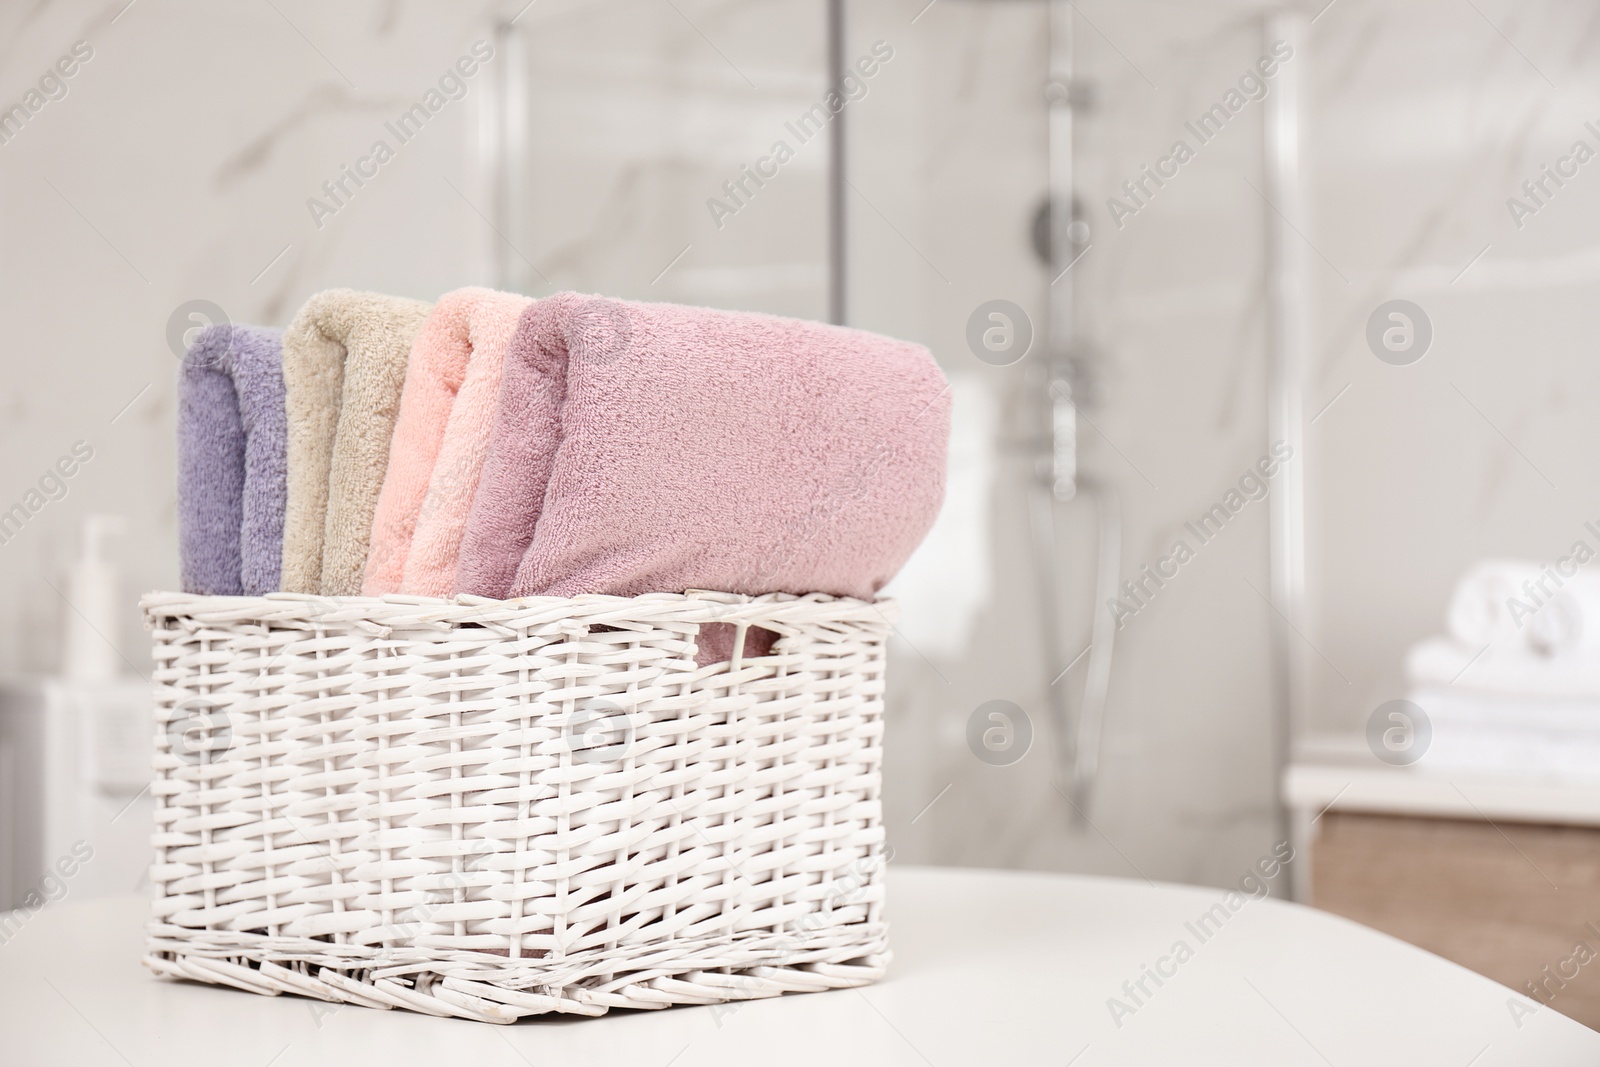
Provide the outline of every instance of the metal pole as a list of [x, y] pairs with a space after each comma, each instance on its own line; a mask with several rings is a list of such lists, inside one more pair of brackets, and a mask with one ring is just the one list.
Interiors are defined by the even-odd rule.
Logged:
[[1074, 118], [1073, 14], [1071, 0], [1050, 0], [1048, 8], [1049, 41], [1047, 97], [1047, 153], [1050, 239], [1052, 283], [1049, 290], [1048, 325], [1048, 355], [1053, 361], [1070, 358], [1075, 335], [1073, 277], [1057, 275], [1071, 259], [1074, 186], [1073, 122]]
[[491, 223], [486, 256], [490, 286], [504, 291], [525, 292], [530, 282], [523, 265], [503, 236], [515, 233], [520, 216], [517, 201], [527, 188], [528, 56], [526, 37], [513, 25], [502, 21], [493, 26], [495, 56], [489, 89], [481, 107], [478, 138], [486, 210]]
[[[848, 251], [846, 243], [846, 110], [842, 109], [832, 120], [830, 127], [830, 150], [828, 178], [828, 317], [830, 322], [843, 325], [847, 318], [847, 269]], [[839, 89], [845, 70], [844, 40], [845, 24], [844, 0], [827, 0], [826, 18], [827, 84], [828, 89]]]
[[[1275, 841], [1288, 839], [1289, 819], [1283, 796], [1283, 780], [1305, 709], [1303, 650], [1297, 645], [1304, 605], [1304, 526], [1305, 460], [1301, 403], [1308, 309], [1304, 278], [1305, 245], [1297, 230], [1305, 230], [1300, 161], [1300, 102], [1303, 64], [1304, 20], [1297, 12], [1270, 12], [1263, 21], [1263, 47], [1282, 40], [1295, 49], [1294, 59], [1281, 65], [1266, 102], [1264, 121], [1265, 195], [1272, 206], [1264, 209], [1267, 237], [1268, 445], [1282, 441], [1293, 450], [1270, 497], [1270, 554], [1272, 693], [1272, 780]], [[1293, 896], [1304, 899], [1303, 879], [1295, 878]]]

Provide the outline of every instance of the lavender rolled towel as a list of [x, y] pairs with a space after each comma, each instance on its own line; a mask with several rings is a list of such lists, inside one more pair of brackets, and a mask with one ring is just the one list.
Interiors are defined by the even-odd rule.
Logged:
[[278, 589], [286, 490], [286, 420], [281, 358], [281, 330], [219, 323], [202, 330], [186, 354], [179, 378], [178, 459], [180, 576], [184, 591], [208, 595], [257, 595]]

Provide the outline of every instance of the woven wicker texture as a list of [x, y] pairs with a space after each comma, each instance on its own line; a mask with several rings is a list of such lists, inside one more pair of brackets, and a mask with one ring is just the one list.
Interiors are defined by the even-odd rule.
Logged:
[[[142, 602], [154, 639], [156, 711], [154, 908], [146, 963], [161, 974], [249, 989], [505, 1023], [526, 1015], [719, 1002], [863, 984], [881, 976], [886, 960], [880, 782], [884, 646], [893, 605], [817, 596], [694, 594], [562, 599], [211, 597], [155, 593]], [[763, 627], [780, 635], [771, 655], [698, 669], [694, 661], [700, 628], [710, 622]]]

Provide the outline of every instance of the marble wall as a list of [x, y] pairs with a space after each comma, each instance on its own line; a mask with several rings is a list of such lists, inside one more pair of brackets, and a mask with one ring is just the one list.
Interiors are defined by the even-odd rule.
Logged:
[[[462, 284], [504, 284], [538, 295], [566, 288], [819, 317], [826, 313], [826, 142], [790, 128], [824, 94], [822, 5], [760, 0], [542, 0], [537, 4], [206, 5], [193, 0], [55, 2], [0, 13], [0, 103], [18, 100], [80, 40], [93, 54], [0, 151], [0, 311], [8, 328], [0, 428], [0, 502], [19, 500], [56, 457], [83, 439], [96, 457], [0, 551], [0, 671], [49, 670], [66, 606], [57, 590], [83, 516], [105, 510], [129, 517], [120, 548], [129, 593], [176, 583], [172, 432], [176, 362], [165, 337], [175, 308], [205, 298], [236, 319], [282, 325], [310, 292], [335, 284], [427, 297]], [[906, 608], [894, 649], [887, 801], [897, 853], [910, 862], [1022, 866], [1229, 884], [1274, 843], [1266, 501], [1248, 505], [1118, 632], [1100, 781], [1084, 823], [1063, 797], [1050, 685], [1080, 691], [1093, 601], [1090, 509], [1063, 506], [1057, 554], [1069, 588], [1061, 634], [1049, 643], [1029, 509], [1042, 390], [1036, 357], [1002, 368], [977, 360], [966, 339], [969, 316], [987, 299], [1014, 300], [1042, 333], [1051, 275], [1033, 256], [1029, 229], [1046, 189], [1047, 10], [1043, 0], [850, 0], [846, 55], [879, 59], [848, 107], [850, 321], [930, 345], [957, 395], [950, 498], [936, 534], [894, 587]], [[1450, 581], [1482, 554], [1554, 555], [1600, 510], [1593, 499], [1582, 293], [1600, 262], [1586, 242], [1600, 204], [1584, 172], [1519, 228], [1504, 201], [1585, 131], [1600, 70], [1583, 62], [1598, 20], [1582, 3], [1339, 2], [1306, 7], [1307, 35], [1288, 60], [1304, 84], [1313, 345], [1304, 394], [1309, 517], [1306, 640], [1313, 726], [1350, 728], [1397, 689], [1404, 645], [1437, 628]], [[1250, 99], [1204, 143], [1188, 129], [1271, 51], [1257, 3], [1082, 0], [1073, 19], [1080, 79], [1095, 92], [1075, 134], [1089, 248], [1069, 276], [1098, 398], [1083, 407], [1081, 465], [1121, 500], [1123, 575], [1156, 563], [1267, 454], [1263, 101]], [[479, 40], [497, 55], [364, 186], [334, 205], [323, 190]], [[1434, 321], [1433, 351], [1410, 368], [1379, 364], [1363, 340], [1371, 308], [1395, 296], [1417, 301]], [[1036, 734], [1028, 755], [1005, 767], [978, 760], [966, 741], [970, 716], [991, 699], [1014, 702]], [[1107, 207], [1181, 138], [1195, 151], [1136, 211]], [[522, 149], [502, 205], [487, 135], [510, 124]], [[785, 142], [776, 176], [735, 196], [725, 189]], [[114, 638], [133, 667], [147, 662], [132, 607]]]
[[[87, 441], [95, 457], [0, 550], [0, 670], [40, 670], [54, 665], [65, 603], [58, 591], [84, 515], [107, 511], [127, 516], [128, 528], [117, 549], [130, 606], [115, 639], [131, 666], [149, 662], [132, 599], [142, 590], [176, 583], [174, 439], [176, 358], [166, 338], [174, 311], [191, 300], [210, 300], [236, 321], [284, 325], [306, 295], [336, 284], [428, 298], [458, 284], [488, 281], [475, 144], [491, 61], [416, 135], [403, 144], [385, 126], [420, 98], [490, 29], [480, 10], [387, 4], [226, 6], [167, 0], [115, 4], [59, 3], [6, 9], [0, 101], [16, 102], [79, 41], [92, 54], [66, 82], [66, 96], [48, 103], [0, 147], [0, 309], [6, 325], [0, 495], [9, 507], [74, 441]], [[307, 207], [313, 197], [333, 206], [321, 187], [369, 153], [377, 139], [390, 140], [395, 156], [329, 216]]]
[[[1509, 198], [1532, 204], [1520, 187], [1584, 140], [1596, 151], [1600, 139], [1584, 125], [1600, 118], [1594, 50], [1600, 17], [1592, 5], [1566, 2], [1464, 6], [1432, 1], [1410, 4], [1342, 3], [1314, 25], [1307, 149], [1316, 211], [1312, 239], [1327, 260], [1313, 260], [1317, 324], [1306, 395], [1308, 418], [1332, 402], [1307, 435], [1309, 638], [1328, 658], [1313, 665], [1313, 724], [1325, 729], [1358, 727], [1378, 704], [1402, 694], [1401, 657], [1408, 643], [1441, 631], [1445, 599], [1455, 578], [1479, 556], [1512, 556], [1549, 562], [1566, 553], [1600, 511], [1600, 477], [1595, 468], [1597, 366], [1591, 309], [1600, 255], [1600, 169], [1585, 165], [1532, 215], [1511, 212]], [[1432, 321], [1433, 345], [1420, 363], [1391, 367], [1373, 358], [1363, 335], [1374, 307], [1396, 298], [1414, 301]]]

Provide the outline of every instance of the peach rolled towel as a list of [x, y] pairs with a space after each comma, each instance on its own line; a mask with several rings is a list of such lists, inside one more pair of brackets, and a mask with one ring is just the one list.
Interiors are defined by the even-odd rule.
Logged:
[[362, 593], [371, 597], [395, 592], [446, 597], [452, 594], [460, 543], [489, 440], [507, 346], [531, 298], [480, 288], [464, 288], [444, 295], [435, 305], [413, 343], [384, 478], [374, 517]]
[[351, 290], [327, 290], [312, 296], [296, 315], [283, 337], [283, 370], [287, 419], [287, 492], [281, 581], [284, 591], [334, 596], [360, 594], [373, 517], [382, 483], [412, 344], [430, 308], [425, 302]]
[[621, 301], [563, 292], [529, 307], [509, 345], [495, 422], [460, 554], [456, 591], [489, 596], [608, 594], [627, 596], [701, 588], [749, 594], [819, 592], [871, 599], [895, 574], [931, 526], [942, 501], [950, 414], [949, 386], [926, 348], [861, 331], [761, 314]]

